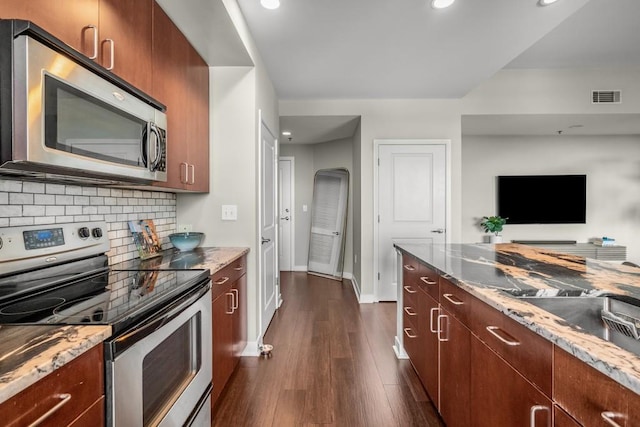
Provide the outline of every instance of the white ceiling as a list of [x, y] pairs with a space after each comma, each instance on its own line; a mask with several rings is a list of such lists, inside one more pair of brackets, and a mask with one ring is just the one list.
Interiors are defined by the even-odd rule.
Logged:
[[353, 137], [360, 120], [359, 116], [282, 116], [280, 119], [280, 131], [290, 131], [292, 136], [280, 136], [280, 142], [284, 144], [292, 143], [297, 144], [312, 144], [338, 140]]

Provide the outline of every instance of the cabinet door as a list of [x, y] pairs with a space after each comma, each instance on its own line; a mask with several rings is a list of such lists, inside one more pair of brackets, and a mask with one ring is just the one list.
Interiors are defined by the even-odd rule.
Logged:
[[478, 339], [471, 337], [471, 425], [484, 427], [509, 426], [525, 426], [546, 427], [551, 424], [552, 410], [552, 405], [549, 399]]
[[209, 67], [195, 50], [190, 46], [188, 76], [189, 94], [187, 118], [189, 122], [187, 138], [189, 146], [188, 164], [190, 169], [188, 182], [186, 188], [192, 191], [209, 192]]
[[442, 329], [440, 343], [440, 400], [439, 411], [447, 426], [452, 427], [458, 426], [462, 427], [470, 425], [470, 414], [469, 409], [470, 403], [471, 349], [471, 332], [458, 320], [445, 310], [442, 310], [441, 325]]
[[167, 181], [156, 185], [168, 188], [182, 189], [186, 188], [188, 161], [188, 94], [186, 87], [190, 45], [183, 35], [166, 14], [158, 5], [154, 3], [153, 10], [153, 28], [158, 29], [154, 33], [152, 50], [153, 54], [153, 88], [152, 95], [167, 106]]
[[212, 404], [216, 401], [223, 389], [230, 375], [233, 368], [233, 320], [232, 316], [233, 308], [233, 294], [228, 288], [212, 302], [212, 360], [213, 379]]
[[420, 334], [420, 349], [421, 357], [419, 361], [419, 375], [427, 392], [436, 407], [438, 406], [439, 398], [439, 346], [437, 330], [438, 308], [438, 303], [421, 289], [417, 295], [419, 295], [419, 301], [420, 313], [419, 320], [420, 324], [418, 333]]
[[554, 427], [581, 427], [581, 425], [571, 417], [563, 410], [559, 407], [554, 405]]
[[234, 337], [233, 341], [234, 347], [234, 368], [239, 361], [246, 344], [247, 317], [246, 300], [247, 279], [246, 274], [238, 278], [231, 291], [235, 293], [235, 307], [233, 317], [233, 325]]
[[[152, 34], [153, 0], [100, 0], [99, 37], [100, 35], [99, 63], [106, 68], [113, 66], [113, 72], [139, 89], [147, 93], [152, 93]], [[112, 64], [111, 51], [112, 47], [114, 55]]]
[[[19, 19], [30, 20], [73, 48], [89, 57], [97, 53], [94, 49], [94, 36], [98, 41], [98, 31], [99, 0], [1, 0], [0, 5], [0, 19]], [[91, 25], [93, 29], [87, 27]]]

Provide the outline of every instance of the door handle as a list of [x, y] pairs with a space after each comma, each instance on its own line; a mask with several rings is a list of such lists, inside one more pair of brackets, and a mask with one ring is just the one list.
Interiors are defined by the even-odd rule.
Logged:
[[340, 233], [336, 231], [337, 232], [333, 232], [333, 234], [337, 236], [337, 235], [341, 234]]
[[441, 229], [436, 229], [430, 231], [433, 233], [442, 234], [446, 231], [444, 229], [440, 228]]
[[261, 242], [262, 244], [267, 243], [271, 241], [271, 239], [268, 239], [263, 237]]
[[289, 220], [289, 216], [284, 217], [280, 218], [282, 220], [287, 220], [288, 221]]

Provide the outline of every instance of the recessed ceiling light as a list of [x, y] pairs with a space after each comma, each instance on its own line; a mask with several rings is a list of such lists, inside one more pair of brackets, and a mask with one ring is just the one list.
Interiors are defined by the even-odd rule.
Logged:
[[541, 6], [547, 6], [552, 4], [556, 2], [558, 0], [538, 0], [538, 5]]
[[432, 8], [439, 9], [445, 8], [451, 6], [454, 2], [456, 0], [432, 0], [431, 3]]
[[291, 132], [289, 131], [283, 131], [282, 134], [284, 136], [290, 136], [291, 134]]
[[260, 0], [261, 5], [265, 8], [268, 9], [275, 9], [279, 8], [280, 4], [280, 1], [278, 0]]

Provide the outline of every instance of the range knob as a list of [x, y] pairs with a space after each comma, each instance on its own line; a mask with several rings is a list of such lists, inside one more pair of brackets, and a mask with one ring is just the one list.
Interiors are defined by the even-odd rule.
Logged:
[[85, 239], [89, 237], [90, 235], [90, 231], [88, 227], [82, 227], [78, 229], [78, 236], [83, 239]]
[[102, 229], [98, 227], [92, 229], [92, 236], [95, 238], [101, 238], [103, 235]]

